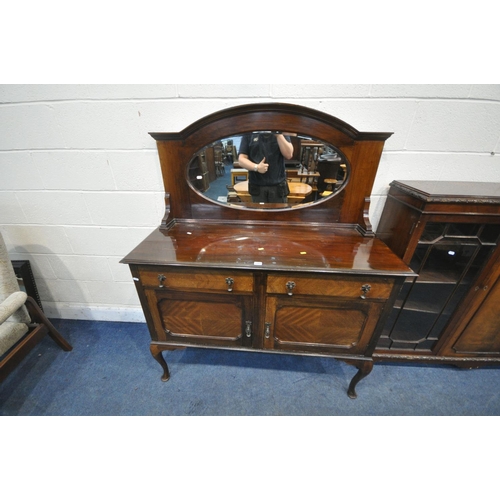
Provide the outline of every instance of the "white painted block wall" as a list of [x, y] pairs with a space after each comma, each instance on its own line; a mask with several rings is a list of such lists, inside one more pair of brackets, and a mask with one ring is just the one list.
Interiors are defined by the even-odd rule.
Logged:
[[395, 179], [458, 180], [500, 182], [500, 85], [369, 85], [254, 84], [243, 85], [0, 85], [0, 227], [12, 259], [30, 259], [44, 307], [50, 317], [123, 321], [145, 321], [127, 266], [118, 261], [159, 224], [163, 214], [163, 189], [155, 142], [149, 135], [150, 131], [176, 132], [207, 114], [229, 107], [252, 102], [279, 101], [308, 106], [338, 117], [361, 131], [386, 131], [395, 133], [386, 143], [372, 195], [371, 223], [377, 227], [390, 182]]

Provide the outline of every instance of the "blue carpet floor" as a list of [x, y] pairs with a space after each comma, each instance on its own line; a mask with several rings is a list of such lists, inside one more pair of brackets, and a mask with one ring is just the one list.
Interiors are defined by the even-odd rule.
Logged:
[[496, 367], [468, 370], [445, 366], [389, 364], [376, 364], [371, 374], [357, 385], [358, 399], [350, 400], [346, 393], [349, 382], [356, 371], [354, 367], [330, 358], [210, 350], [193, 348], [165, 353], [171, 372], [171, 380], [165, 383], [160, 380], [162, 370], [149, 351], [149, 336], [146, 324], [65, 320], [53, 320], [54, 325], [75, 348], [70, 352], [61, 351], [47, 336], [0, 386], [0, 415], [62, 416], [66, 415], [83, 416], [294, 416], [500, 416], [500, 369]]

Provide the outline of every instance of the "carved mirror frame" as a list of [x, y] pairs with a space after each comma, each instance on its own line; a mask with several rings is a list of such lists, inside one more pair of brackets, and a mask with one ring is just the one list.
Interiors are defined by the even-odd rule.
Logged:
[[[244, 221], [260, 221], [317, 224], [346, 224], [355, 226], [364, 235], [374, 235], [368, 217], [370, 197], [385, 141], [393, 134], [389, 132], [361, 132], [340, 119], [317, 110], [297, 105], [270, 102], [243, 105], [222, 110], [209, 115], [195, 122], [179, 132], [170, 133], [160, 132], [150, 132], [151, 136], [156, 139], [165, 191], [165, 213], [161, 227], [165, 229], [177, 220]], [[326, 198], [318, 203], [280, 210], [260, 209], [240, 209], [220, 204], [210, 200], [194, 189], [189, 182], [187, 174], [188, 166], [194, 155], [208, 145], [223, 138], [252, 132], [257, 130], [280, 130], [312, 137], [334, 146], [340, 150], [350, 164], [350, 174], [348, 183], [337, 195]]]

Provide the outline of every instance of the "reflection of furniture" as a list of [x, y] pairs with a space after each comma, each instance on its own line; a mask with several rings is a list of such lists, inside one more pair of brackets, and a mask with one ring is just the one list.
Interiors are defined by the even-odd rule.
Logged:
[[226, 185], [226, 188], [228, 192], [227, 197], [227, 203], [237, 203], [240, 201], [238, 196], [235, 190], [234, 189], [234, 185]]
[[215, 145], [213, 149], [214, 153], [214, 157], [216, 172], [216, 176], [219, 177], [223, 176], [225, 173], [225, 169], [223, 161], [222, 146], [221, 142], [220, 144]]
[[323, 151], [324, 143], [312, 140], [307, 140], [301, 139], [301, 152], [300, 163], [304, 166], [310, 171], [316, 170], [317, 161], [319, 157]]
[[243, 168], [234, 168], [230, 170], [231, 178], [231, 185], [235, 185], [237, 181], [240, 177], [247, 181], [248, 177], [248, 170]]
[[325, 189], [319, 194], [323, 197], [329, 196], [332, 195], [336, 188], [337, 180], [338, 179], [324, 179], [325, 187]]
[[209, 184], [217, 179], [217, 174], [215, 160], [214, 150], [213, 146], [209, 146], [204, 149], [204, 158], [206, 165], [205, 169], [208, 173], [208, 177], [207, 190]]
[[205, 192], [209, 187], [209, 172], [207, 168], [207, 164], [206, 160], [208, 149], [199, 154], [194, 157], [190, 163], [188, 171], [188, 176], [191, 182], [196, 188], [202, 192]]
[[[291, 204], [301, 203], [312, 191], [312, 187], [308, 184], [298, 183], [289, 182], [288, 184], [290, 191], [290, 193], [287, 198], [288, 202]], [[248, 181], [244, 181], [234, 185], [234, 189], [238, 195], [242, 202], [252, 202], [251, 197], [248, 192]]]
[[43, 310], [43, 308], [31, 267], [30, 260], [13, 260], [11, 262], [21, 291], [24, 291], [37, 302], [38, 306]]
[[72, 349], [71, 345], [64, 339], [46, 317], [34, 299], [20, 290], [13, 267], [8, 255], [2, 235], [0, 233], [0, 383], [17, 366], [31, 349], [42, 339], [45, 334], [49, 334], [60, 347], [67, 351]]
[[455, 182], [394, 181], [391, 186], [378, 229], [378, 235], [420, 276], [408, 280], [403, 287], [377, 347], [376, 355], [384, 359], [440, 362], [471, 366], [500, 362], [500, 184]]
[[317, 168], [318, 173], [320, 174], [317, 183], [317, 188], [320, 193], [324, 191], [329, 189], [327, 185], [326, 179], [333, 179], [336, 181], [341, 161], [341, 157], [329, 160], [322, 160], [318, 161]]
[[[355, 385], [372, 370], [373, 364], [372, 353], [386, 317], [392, 309], [396, 294], [405, 277], [413, 275], [412, 271], [373, 234], [366, 213], [383, 145], [390, 133], [361, 133], [333, 117], [311, 109], [279, 103], [267, 103], [242, 106], [224, 110], [204, 118], [178, 133], [153, 133], [158, 148], [166, 193], [166, 213], [162, 225], [121, 261], [130, 267], [151, 335], [151, 353], [163, 369], [163, 380], [169, 379], [169, 369], [161, 352], [189, 346], [295, 354], [318, 354], [342, 360], [358, 368], [348, 387], [349, 397], [356, 397]], [[185, 181], [185, 167], [194, 153], [224, 134], [247, 133], [253, 130], [287, 130], [298, 133], [308, 133], [340, 148], [346, 146], [345, 156], [350, 165], [349, 181], [339, 195], [326, 198], [321, 203], [289, 208], [261, 207], [257, 210], [214, 203], [192, 189]]]

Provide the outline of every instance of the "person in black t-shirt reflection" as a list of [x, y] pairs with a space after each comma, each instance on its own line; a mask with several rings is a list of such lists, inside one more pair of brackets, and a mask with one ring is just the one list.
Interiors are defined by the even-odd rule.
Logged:
[[285, 159], [291, 159], [293, 155], [293, 146], [289, 137], [280, 133], [263, 132], [254, 133], [243, 136], [240, 147], [238, 159], [240, 166], [249, 170], [248, 189], [254, 203], [286, 203], [289, 190], [286, 179], [285, 164]]

